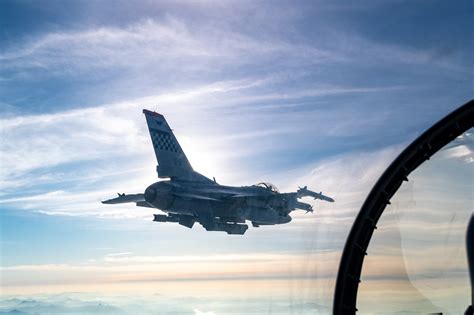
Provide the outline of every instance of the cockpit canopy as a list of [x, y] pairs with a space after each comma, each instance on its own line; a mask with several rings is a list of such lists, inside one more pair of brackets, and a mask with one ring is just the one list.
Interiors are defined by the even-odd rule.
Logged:
[[269, 190], [273, 192], [277, 192], [277, 193], [279, 192], [276, 186], [270, 183], [266, 182], [261, 182], [252, 186], [262, 187]]

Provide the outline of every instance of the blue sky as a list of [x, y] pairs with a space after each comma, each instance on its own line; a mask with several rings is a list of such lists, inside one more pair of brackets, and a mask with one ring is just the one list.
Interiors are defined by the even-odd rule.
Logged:
[[[113, 279], [99, 280], [108, 284], [123, 280], [125, 267], [138, 270], [142, 264], [182, 257], [201, 262], [204, 256], [241, 261], [242, 280], [259, 274], [246, 265], [250, 259], [258, 269], [274, 258], [281, 265], [265, 273], [266, 278], [281, 278], [281, 274], [306, 276], [316, 271], [300, 262], [307, 255], [318, 255], [317, 274], [326, 280], [334, 276], [337, 259], [354, 215], [376, 179], [403, 147], [440, 118], [473, 97], [472, 1], [458, 1], [455, 6], [443, 1], [360, 1], [356, 4], [328, 1], [191, 1], [161, 2], [95, 1], [4, 1], [0, 2], [0, 148], [1, 266], [13, 270], [2, 273], [4, 291], [15, 293], [27, 289], [36, 294], [61, 283], [93, 288], [92, 280], [100, 268], [115, 263]], [[264, 180], [275, 183], [281, 190], [290, 191], [302, 185], [326, 192], [338, 201], [333, 205], [316, 203], [314, 215], [297, 214], [290, 225], [249, 230], [241, 239], [204, 231], [198, 226], [192, 230], [150, 222], [151, 211], [128, 206], [107, 207], [98, 202], [119, 192], [141, 192], [156, 179], [155, 161], [141, 108], [156, 110], [166, 116], [195, 169], [227, 185], [245, 185]], [[188, 277], [192, 278], [203, 272], [211, 278], [228, 276], [232, 268], [208, 274], [203, 266]], [[327, 280], [318, 294], [327, 300], [332, 294], [332, 280]], [[31, 280], [44, 268], [60, 272], [44, 277], [43, 282]], [[65, 276], [60, 270], [79, 270], [86, 281]], [[30, 280], [17, 276], [15, 268], [31, 270]], [[150, 266], [150, 274], [162, 275]], [[144, 280], [139, 274], [134, 281]]]

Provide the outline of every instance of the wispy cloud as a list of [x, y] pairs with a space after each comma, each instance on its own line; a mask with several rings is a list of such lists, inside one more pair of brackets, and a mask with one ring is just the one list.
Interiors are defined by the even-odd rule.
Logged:
[[124, 256], [128, 256], [132, 254], [131, 252], [121, 252], [119, 253], [115, 253], [107, 254], [106, 257], [111, 257]]
[[329, 66], [335, 64], [343, 67], [366, 65], [374, 66], [389, 65], [430, 65], [452, 71], [466, 72], [462, 57], [455, 54], [442, 57], [436, 48], [417, 48], [389, 42], [383, 43], [366, 38], [362, 34], [342, 32], [335, 26], [325, 28], [321, 35], [310, 40], [296, 36], [291, 37], [285, 32], [275, 32], [269, 27], [261, 28], [260, 32], [246, 32], [242, 29], [231, 27], [223, 20], [197, 24], [176, 16], [168, 16], [163, 19], [145, 19], [121, 26], [103, 26], [47, 33], [16, 44], [0, 52], [1, 70], [8, 76], [17, 75], [26, 77], [38, 75], [37, 70], [44, 75], [71, 76], [90, 73], [98, 76], [97, 70], [122, 71], [128, 78], [128, 82], [139, 82], [147, 84], [145, 79], [151, 79], [158, 86], [163, 86], [170, 71], [184, 83], [183, 77], [222, 78], [222, 72], [232, 70], [234, 79], [248, 76], [248, 67], [257, 67], [268, 72], [295, 76], [299, 73], [308, 73], [307, 67], [318, 65], [321, 71]]
[[214, 27], [193, 28], [179, 19], [169, 18], [164, 21], [147, 20], [121, 28], [113, 27], [92, 28], [88, 30], [62, 32], [47, 34], [11, 51], [3, 52], [0, 57], [4, 69], [12, 68], [23, 69], [34, 68], [60, 72], [69, 71], [80, 71], [84, 69], [118, 67], [126, 69], [144, 69], [151, 66], [158, 70], [175, 69], [177, 64], [189, 71], [207, 68], [213, 63], [220, 65], [231, 63], [236, 64], [254, 63], [256, 58], [262, 60], [269, 57], [273, 59], [283, 56], [295, 58], [297, 54], [314, 63], [337, 59], [333, 54], [308, 45], [304, 43], [290, 43], [274, 38], [263, 38], [251, 37], [242, 33], [225, 31]]
[[197, 309], [194, 310], [195, 314], [196, 315], [215, 315], [215, 313], [211, 311], [207, 312], [201, 311]]
[[[226, 282], [231, 281], [259, 281], [268, 280], [272, 281], [291, 280], [311, 280], [314, 275], [314, 266], [309, 266], [303, 262], [307, 259], [305, 254], [262, 254], [244, 253], [240, 254], [222, 254], [194, 256], [151, 256], [147, 257], [130, 255], [116, 256], [105, 256], [103, 260], [69, 264], [20, 265], [1, 268], [3, 288], [13, 290], [18, 286], [27, 286], [36, 287], [72, 284], [85, 285], [121, 284], [125, 287], [130, 287], [137, 283], [203, 282], [216, 281]], [[318, 278], [327, 279], [333, 276], [332, 264], [327, 264], [328, 261], [336, 262], [339, 254], [335, 252], [322, 251], [317, 254], [321, 262], [318, 262]], [[41, 279], [35, 277], [39, 272], [43, 275]], [[181, 293], [188, 294], [192, 292], [183, 292]]]

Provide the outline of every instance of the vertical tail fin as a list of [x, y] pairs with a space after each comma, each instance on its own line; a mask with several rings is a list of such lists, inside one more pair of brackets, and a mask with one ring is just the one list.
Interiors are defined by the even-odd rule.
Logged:
[[175, 178], [177, 179], [212, 182], [211, 180], [194, 171], [186, 156], [163, 115], [144, 109], [143, 112], [145, 115], [154, 150], [158, 164], [157, 168], [158, 178]]

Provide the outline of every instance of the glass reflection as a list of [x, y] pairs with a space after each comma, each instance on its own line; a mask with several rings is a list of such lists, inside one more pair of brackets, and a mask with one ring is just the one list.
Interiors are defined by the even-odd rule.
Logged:
[[473, 129], [470, 130], [446, 146], [412, 173], [408, 182], [404, 182], [387, 207], [379, 221], [378, 228], [374, 232], [363, 267], [358, 296], [358, 309], [360, 314], [417, 314], [424, 313], [463, 314], [467, 307], [471, 302], [471, 295], [466, 250], [466, 228], [473, 211], [474, 153]]

